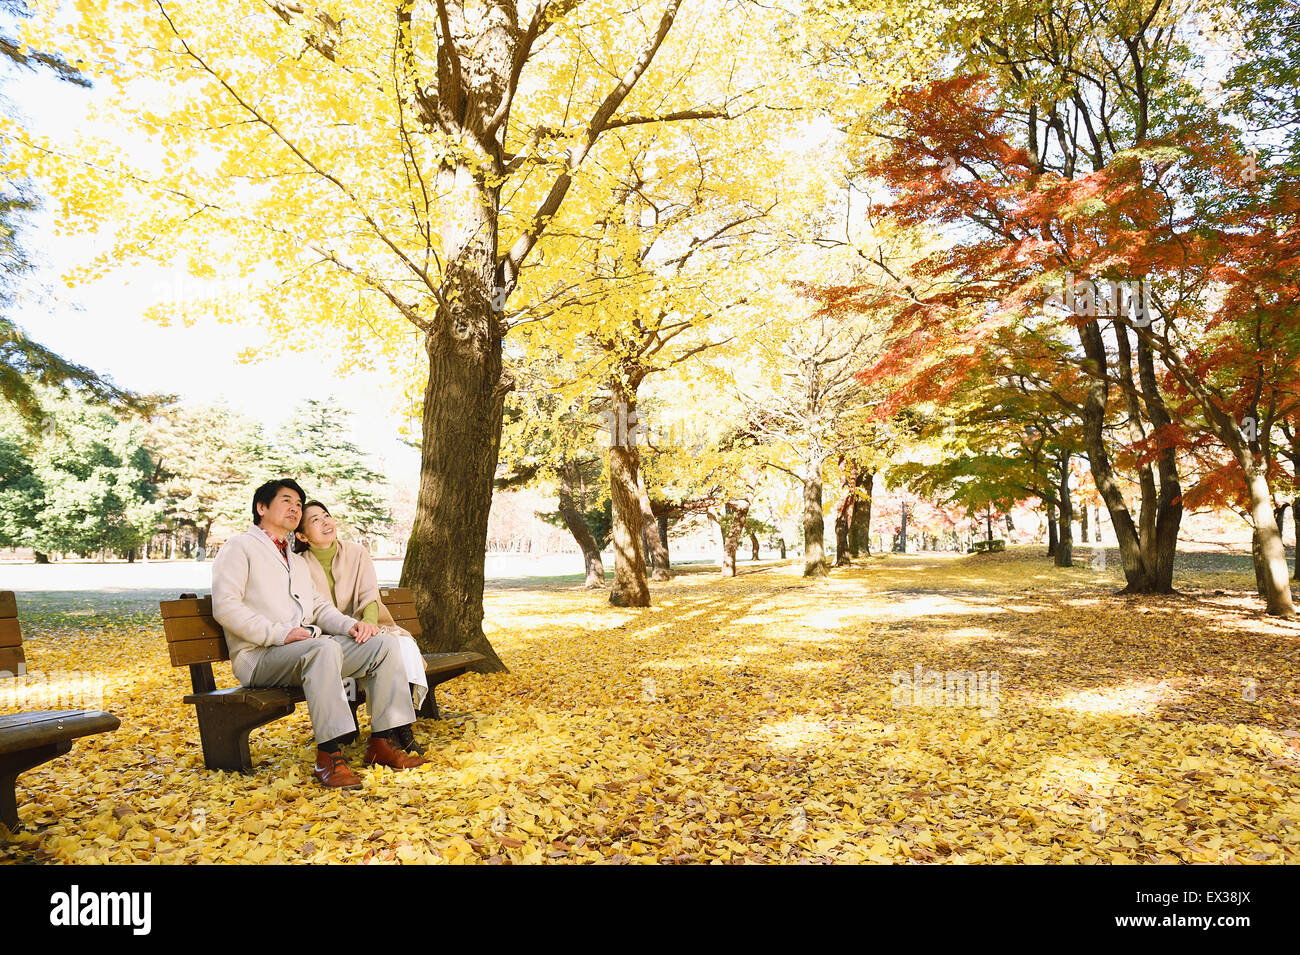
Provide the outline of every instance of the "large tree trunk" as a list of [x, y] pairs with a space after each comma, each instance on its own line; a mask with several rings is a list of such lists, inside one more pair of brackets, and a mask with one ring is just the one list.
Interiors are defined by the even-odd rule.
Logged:
[[[1295, 548], [1295, 552], [1293, 557], [1294, 569], [1294, 576], [1295, 580], [1300, 581], [1300, 498], [1296, 498], [1292, 503], [1291, 509], [1293, 522]], [[1298, 469], [1297, 473], [1300, 474], [1300, 465], [1296, 465]]]
[[[1080, 326], [1079, 333], [1091, 378], [1083, 408], [1082, 431], [1095, 484], [1110, 516], [1126, 580], [1125, 593], [1157, 593], [1171, 591], [1171, 582], [1162, 585], [1157, 569], [1147, 561], [1150, 554], [1169, 549], [1168, 567], [1172, 568], [1172, 549], [1176, 544], [1178, 520], [1182, 514], [1180, 505], [1176, 515], [1166, 512], [1164, 524], [1156, 530], [1157, 541], [1148, 550], [1144, 548], [1116, 477], [1105, 442], [1104, 429], [1109, 388], [1105, 377], [1108, 371], [1108, 360], [1097, 320], [1091, 320]], [[1160, 522], [1157, 516], [1151, 523], [1155, 528]]]
[[1259, 596], [1266, 597], [1268, 588], [1266, 581], [1267, 573], [1263, 550], [1258, 529], [1252, 528], [1252, 545], [1251, 549], [1256, 591]]
[[668, 554], [665, 542], [660, 536], [658, 521], [653, 513], [643, 471], [639, 471], [638, 476], [637, 489], [645, 539], [648, 549], [648, 555], [652, 570], [651, 580], [664, 581], [671, 579]]
[[854, 557], [870, 555], [870, 523], [874, 478], [874, 473], [863, 468], [858, 470], [855, 482], [855, 488], [857, 492], [857, 499], [854, 505], [850, 526], [850, 555]]
[[[1154, 536], [1147, 560], [1155, 579], [1158, 593], [1173, 593], [1172, 585], [1178, 533], [1183, 511], [1181, 486], [1178, 475], [1176, 449], [1171, 443], [1158, 452], [1157, 469], [1159, 477], [1159, 494]], [[1173, 424], [1159, 390], [1152, 350], [1147, 340], [1139, 335], [1137, 354], [1144, 407], [1157, 435], [1165, 433]]]
[[855, 495], [851, 485], [836, 510], [835, 524], [836, 546], [835, 566], [847, 566], [851, 564], [850, 553], [850, 530], [853, 512], [855, 508]]
[[1285, 549], [1267, 477], [1268, 460], [1258, 441], [1245, 439], [1236, 422], [1212, 401], [1202, 400], [1202, 406], [1211, 420], [1222, 443], [1232, 452], [1244, 475], [1248, 490], [1253, 528], [1252, 547], [1258, 587], [1265, 598], [1268, 614], [1293, 618], [1295, 612], [1285, 559]]
[[834, 527], [836, 538], [835, 566], [848, 566], [851, 562], [850, 550], [851, 546], [850, 540], [853, 517], [856, 507], [856, 488], [859, 469], [855, 461], [841, 456], [841, 465], [847, 465], [842, 498], [836, 507]]
[[1047, 556], [1054, 558], [1059, 546], [1058, 537], [1058, 528], [1056, 514], [1056, 504], [1050, 501], [1047, 504], [1047, 519], [1048, 545]]
[[1072, 531], [1073, 510], [1069, 489], [1069, 468], [1070, 454], [1064, 454], [1061, 459], [1060, 466], [1058, 495], [1059, 501], [1058, 541], [1054, 559], [1055, 567], [1072, 567], [1072, 546], [1073, 542]]
[[[451, 313], [439, 308], [425, 342], [430, 368], [424, 395], [422, 457], [416, 512], [401, 575], [401, 585], [411, 589], [423, 632], [417, 641], [424, 652], [472, 651], [482, 653], [487, 661], [475, 668], [487, 673], [506, 669], [483, 634], [483, 593], [488, 521], [502, 425], [503, 400], [509, 386], [502, 378], [501, 341], [488, 299], [495, 249], [458, 261], [460, 296], [450, 299]], [[468, 258], [478, 259], [479, 271], [464, 271]], [[489, 247], [495, 244], [495, 231], [482, 224], [490, 235]]]
[[804, 576], [825, 576], [827, 572], [824, 549], [824, 516], [823, 512], [821, 458], [814, 453], [807, 459], [803, 493]]
[[1257, 542], [1258, 552], [1255, 562], [1268, 614], [1292, 618], [1295, 613], [1285, 560], [1285, 549], [1272, 504], [1272, 495], [1260, 461], [1253, 456], [1243, 463], [1249, 489], [1254, 532], [1253, 539]]
[[615, 558], [615, 580], [609, 601], [616, 606], [647, 607], [651, 604], [646, 574], [645, 557], [642, 549], [643, 523], [638, 476], [640, 472], [639, 457], [634, 444], [613, 441], [609, 450], [609, 469], [613, 515], [613, 539]]
[[568, 529], [577, 543], [583, 555], [586, 578], [585, 587], [591, 590], [605, 585], [605, 572], [599, 546], [577, 504], [576, 494], [580, 482], [576, 463], [570, 460], [565, 462], [560, 470], [559, 501], [559, 511]]
[[723, 555], [721, 575], [725, 577], [736, 577], [736, 552], [743, 533], [746, 519], [751, 505], [749, 501], [726, 502], [725, 511], [728, 521], [724, 531], [723, 544]]

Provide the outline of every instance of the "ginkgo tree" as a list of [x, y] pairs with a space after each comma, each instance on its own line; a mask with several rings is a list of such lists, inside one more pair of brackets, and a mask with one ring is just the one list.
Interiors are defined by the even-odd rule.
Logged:
[[[428, 650], [463, 648], [484, 652], [489, 669], [502, 665], [481, 632], [487, 521], [505, 397], [514, 384], [503, 363], [503, 340], [539, 294], [525, 271], [573, 188], [601, 158], [611, 131], [653, 124], [713, 122], [705, 139], [769, 103], [796, 110], [801, 96], [789, 65], [769, 43], [771, 11], [714, 2], [684, 8], [680, 0], [628, 11], [605, 0], [541, 0], [527, 7], [420, 0], [338, 3], [77, 0], [71, 19], [46, 0], [28, 34], [114, 86], [103, 110], [156, 148], [151, 156], [131, 155], [110, 140], [73, 148], [26, 138], [27, 156], [54, 185], [70, 228], [90, 229], [113, 220], [120, 241], [74, 282], [123, 259], [150, 257], [175, 265], [180, 259], [197, 277], [247, 283], [224, 316], [266, 328], [271, 341], [333, 340], [340, 327], [391, 363], [423, 368], [421, 480], [401, 582], [413, 590]], [[376, 358], [348, 353], [339, 364]], [[737, 131], [732, 148], [753, 142]]]

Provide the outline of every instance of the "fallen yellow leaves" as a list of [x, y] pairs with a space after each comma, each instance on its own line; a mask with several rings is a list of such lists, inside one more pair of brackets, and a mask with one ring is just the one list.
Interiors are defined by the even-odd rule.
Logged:
[[[494, 644], [513, 672], [459, 678], [438, 691], [447, 720], [416, 726], [433, 762], [415, 771], [361, 770], [365, 788], [355, 793], [325, 792], [309, 776], [311, 734], [306, 708], [253, 734], [254, 776], [204, 771], [184, 671], [169, 667], [159, 624], [147, 614], [110, 624], [103, 618], [29, 624], [29, 658], [42, 667], [99, 670], [107, 680], [105, 706], [123, 719], [118, 733], [78, 741], [69, 755], [19, 777], [22, 830], [0, 844], [3, 861], [432, 864], [590, 862], [1300, 862], [1300, 730], [1296, 665], [1300, 625], [1254, 617], [1225, 600], [1128, 601], [1085, 572], [1060, 572], [1012, 554], [981, 562], [939, 557], [894, 557], [807, 582], [778, 568], [728, 581], [688, 573], [656, 590], [656, 606], [640, 612], [607, 608], [601, 595], [564, 587], [490, 593]], [[997, 671], [1001, 697], [995, 716], [971, 706], [895, 706], [889, 674], [917, 666], [936, 671]]]

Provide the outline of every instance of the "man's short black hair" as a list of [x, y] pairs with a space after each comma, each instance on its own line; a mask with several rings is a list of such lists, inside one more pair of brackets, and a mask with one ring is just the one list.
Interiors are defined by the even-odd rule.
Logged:
[[252, 518], [254, 524], [260, 526], [260, 515], [258, 511], [258, 503], [268, 508], [282, 488], [288, 488], [298, 494], [300, 500], [300, 504], [306, 500], [306, 494], [296, 481], [285, 478], [266, 482], [255, 491], [252, 506]]

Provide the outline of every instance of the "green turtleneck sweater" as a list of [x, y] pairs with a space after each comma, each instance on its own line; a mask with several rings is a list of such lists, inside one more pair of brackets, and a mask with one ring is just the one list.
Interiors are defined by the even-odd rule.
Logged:
[[[331, 601], [337, 608], [338, 602], [335, 593], [335, 584], [332, 572], [332, 562], [337, 553], [338, 545], [336, 541], [327, 548], [310, 547], [310, 551], [324, 570], [329, 588]], [[373, 624], [378, 624], [378, 602], [371, 601], [362, 611], [361, 620]]]

